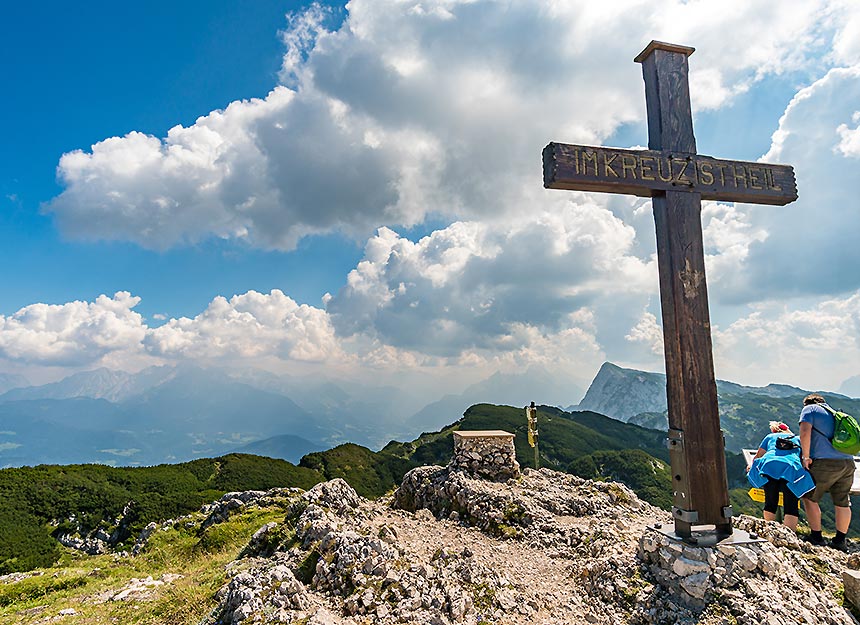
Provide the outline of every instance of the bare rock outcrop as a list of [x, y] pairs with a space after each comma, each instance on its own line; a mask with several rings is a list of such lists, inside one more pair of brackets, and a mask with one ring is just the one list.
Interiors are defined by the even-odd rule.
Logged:
[[[665, 620], [681, 607], [695, 613], [709, 610], [730, 616], [740, 623], [824, 623], [848, 625], [855, 622], [848, 611], [841, 607], [837, 598], [841, 573], [846, 564], [833, 558], [826, 548], [815, 548], [790, 538], [791, 531], [772, 523], [767, 523], [751, 517], [740, 517], [736, 525], [757, 528], [767, 540], [742, 544], [725, 543], [713, 548], [694, 547], [674, 541], [657, 532], [648, 532], [641, 538], [639, 555], [658, 587], [646, 604], [649, 617], [659, 622]], [[777, 546], [774, 542], [784, 542], [793, 546]]]
[[201, 509], [201, 513], [207, 514], [207, 517], [203, 523], [201, 531], [211, 526], [225, 521], [233, 514], [252, 506], [266, 506], [275, 504], [300, 492], [302, 489], [292, 488], [277, 488], [266, 491], [255, 491], [229, 492], [213, 503], [204, 505]]
[[841, 572], [859, 558], [803, 543], [783, 527], [746, 516], [736, 519], [736, 526], [762, 536], [763, 542], [707, 548], [690, 547], [671, 540], [653, 528], [655, 523], [672, 523], [668, 513], [639, 500], [633, 492], [621, 484], [586, 480], [549, 470], [525, 470], [519, 478], [501, 482], [478, 479], [450, 467], [421, 467], [408, 473], [393, 497], [370, 502], [361, 498], [341, 479], [318, 485], [305, 493], [290, 492], [283, 523], [271, 523], [258, 530], [242, 556], [227, 567], [230, 580], [219, 593], [220, 605], [209, 624], [280, 623], [339, 625], [414, 623], [442, 625], [517, 624], [555, 625], [677, 623], [757, 625], [792, 622], [835, 625], [855, 623], [848, 610], [840, 605]]

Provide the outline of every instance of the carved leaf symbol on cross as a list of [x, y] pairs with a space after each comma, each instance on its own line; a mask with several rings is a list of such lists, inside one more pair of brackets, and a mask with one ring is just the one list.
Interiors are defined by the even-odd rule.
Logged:
[[690, 299], [696, 297], [698, 293], [698, 288], [705, 278], [704, 273], [700, 271], [693, 270], [689, 259], [685, 259], [685, 269], [679, 272], [679, 276], [683, 286], [685, 298]]

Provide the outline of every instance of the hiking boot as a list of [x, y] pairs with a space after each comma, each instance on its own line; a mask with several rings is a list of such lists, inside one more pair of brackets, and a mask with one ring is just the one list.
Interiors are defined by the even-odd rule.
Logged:
[[839, 541], [832, 540], [828, 542], [828, 546], [832, 549], [847, 553], [848, 550], [847, 545], [845, 540]]
[[818, 546], [824, 546], [828, 544], [826, 540], [822, 537], [817, 537], [812, 535], [808, 535], [803, 539], [807, 542], [813, 545]]

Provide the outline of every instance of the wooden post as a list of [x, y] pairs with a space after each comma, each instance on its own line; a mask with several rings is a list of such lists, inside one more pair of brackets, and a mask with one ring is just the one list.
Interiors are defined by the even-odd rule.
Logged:
[[528, 438], [530, 444], [533, 448], [534, 458], [534, 467], [537, 471], [540, 468], [539, 463], [539, 432], [537, 424], [537, 408], [533, 400], [530, 405], [526, 407]]
[[[701, 218], [701, 194], [685, 191], [665, 191], [654, 195], [652, 201], [656, 229], [666, 372], [670, 454], [673, 484], [673, 513], [677, 534], [689, 537], [694, 525], [714, 525], [718, 534], [727, 535], [732, 532], [723, 436], [720, 427], [716, 385], [713, 365]], [[652, 43], [635, 59], [643, 65], [650, 149], [678, 153], [680, 159], [696, 153], [688, 80], [688, 57], [693, 48]]]

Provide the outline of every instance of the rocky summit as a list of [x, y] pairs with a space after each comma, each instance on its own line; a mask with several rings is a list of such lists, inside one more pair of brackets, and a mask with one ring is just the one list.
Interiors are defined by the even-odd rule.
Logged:
[[[545, 469], [530, 470], [504, 482], [480, 478], [452, 467], [425, 466], [410, 471], [393, 495], [372, 501], [361, 498], [341, 479], [322, 483], [305, 492], [292, 492], [285, 520], [264, 525], [250, 540], [241, 556], [228, 565], [229, 581], [218, 593], [220, 603], [207, 624], [298, 623], [312, 625], [415, 624], [596, 624], [695, 623], [704, 625], [800, 623], [849, 624], [856, 622], [842, 599], [842, 574], [859, 566], [860, 557], [806, 544], [782, 526], [743, 515], [735, 520], [736, 526], [759, 537], [761, 541], [708, 548], [680, 544], [654, 529], [654, 523], [671, 524], [669, 514], [638, 499], [632, 491], [618, 483], [586, 480]], [[240, 494], [232, 493], [231, 500], [242, 501]]]

